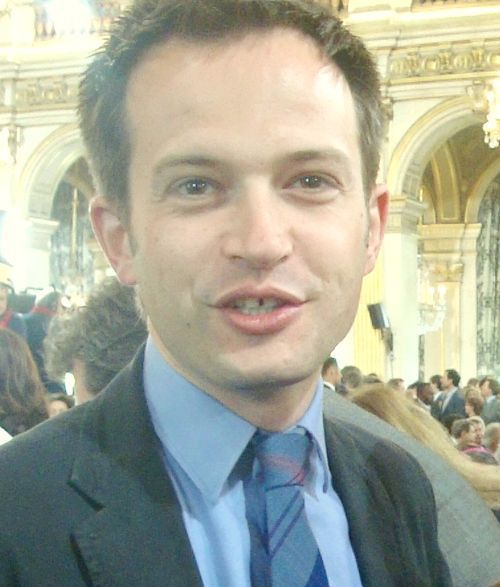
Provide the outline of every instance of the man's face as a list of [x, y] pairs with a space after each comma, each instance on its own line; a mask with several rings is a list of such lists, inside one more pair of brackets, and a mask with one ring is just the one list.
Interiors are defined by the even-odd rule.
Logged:
[[459, 440], [460, 444], [464, 445], [469, 445], [476, 444], [475, 439], [475, 427], [471, 425], [468, 431], [464, 430], [460, 436]]
[[443, 390], [445, 390], [451, 387], [452, 387], [452, 380], [448, 378], [448, 373], [445, 371], [441, 378], [441, 386]]
[[428, 405], [431, 405], [433, 400], [433, 391], [431, 387], [431, 384], [426, 384], [423, 388], [420, 395], [420, 398], [422, 402]]
[[8, 305], [8, 292], [6, 288], [0, 287], [0, 318], [6, 312]]
[[480, 384], [480, 390], [482, 395], [485, 399], [489, 398], [492, 394], [492, 390], [490, 389], [490, 385], [488, 380], [485, 380], [481, 386]]
[[314, 44], [295, 32], [281, 30], [253, 35], [217, 46], [171, 41], [152, 49], [134, 70], [128, 87], [127, 107], [132, 148], [130, 172], [130, 234], [124, 234], [113, 215], [94, 206], [93, 221], [122, 282], [137, 283], [155, 340], [169, 363], [191, 381], [216, 396], [223, 392], [256, 391], [304, 382], [311, 386], [318, 375], [321, 361], [348, 332], [356, 312], [362, 277], [373, 268], [385, 222], [387, 198], [384, 186], [378, 186], [365, 203], [353, 101], [344, 77], [321, 57]]
[[481, 445], [483, 440], [484, 433], [482, 428], [479, 424], [475, 424], [471, 427], [472, 441], [476, 444]]

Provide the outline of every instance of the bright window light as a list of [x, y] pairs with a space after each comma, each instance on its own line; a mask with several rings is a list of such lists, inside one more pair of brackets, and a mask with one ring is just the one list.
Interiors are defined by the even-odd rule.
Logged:
[[86, 0], [47, 0], [44, 4], [49, 19], [54, 26], [57, 35], [61, 35], [78, 32], [84, 33], [89, 31], [92, 18], [92, 12]]

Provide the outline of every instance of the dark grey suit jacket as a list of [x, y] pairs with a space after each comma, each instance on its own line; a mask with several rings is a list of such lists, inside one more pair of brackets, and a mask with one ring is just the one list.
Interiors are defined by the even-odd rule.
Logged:
[[500, 396], [494, 396], [494, 399], [490, 401], [485, 403], [481, 416], [486, 424], [494, 422], [500, 422]]
[[447, 415], [455, 414], [459, 414], [463, 417], [466, 417], [464, 396], [459, 388], [453, 395], [443, 411], [443, 407], [442, 409], [445, 397], [440, 395], [431, 405], [431, 415], [442, 422]]
[[[5, 587], [74, 587], [87, 586], [112, 587], [194, 587], [202, 584], [183, 523], [181, 509], [161, 459], [159, 442], [151, 425], [142, 387], [142, 353], [98, 398], [18, 437], [0, 449], [0, 586]], [[446, 587], [450, 585], [449, 572], [438, 547], [434, 498], [431, 486], [417, 462], [401, 449], [354, 426], [329, 417], [325, 422], [329, 460], [335, 487], [346, 509], [352, 541], [365, 587]]]

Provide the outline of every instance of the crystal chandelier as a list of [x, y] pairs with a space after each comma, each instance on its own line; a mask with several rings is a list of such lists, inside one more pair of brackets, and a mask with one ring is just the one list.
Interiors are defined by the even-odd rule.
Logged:
[[490, 86], [486, 89], [485, 96], [487, 105], [486, 120], [482, 127], [485, 135], [485, 143], [491, 148], [495, 148], [499, 146], [500, 142], [500, 79], [494, 79]]
[[437, 331], [441, 328], [445, 318], [447, 309], [446, 298], [447, 293], [445, 285], [437, 281], [436, 269], [433, 264], [426, 263], [419, 254], [418, 267], [418, 309], [419, 313], [418, 334], [421, 335], [431, 332]]

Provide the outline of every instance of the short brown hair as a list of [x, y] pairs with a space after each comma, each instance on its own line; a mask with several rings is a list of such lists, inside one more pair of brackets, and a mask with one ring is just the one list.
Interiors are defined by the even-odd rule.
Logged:
[[383, 114], [378, 73], [371, 55], [360, 39], [350, 33], [331, 9], [311, 0], [136, 0], [115, 23], [107, 41], [95, 56], [81, 82], [79, 110], [80, 126], [98, 189], [102, 195], [115, 204], [124, 219], [128, 219], [128, 172], [131, 148], [125, 113], [125, 98], [130, 74], [145, 53], [154, 46], [175, 37], [198, 42], [218, 42], [222, 39], [241, 37], [252, 31], [265, 30], [282, 27], [295, 29], [314, 40], [328, 58], [335, 62], [345, 77], [352, 93], [357, 117], [359, 142], [362, 160], [364, 189], [367, 195], [375, 182], [380, 159], [380, 150], [383, 132]]

